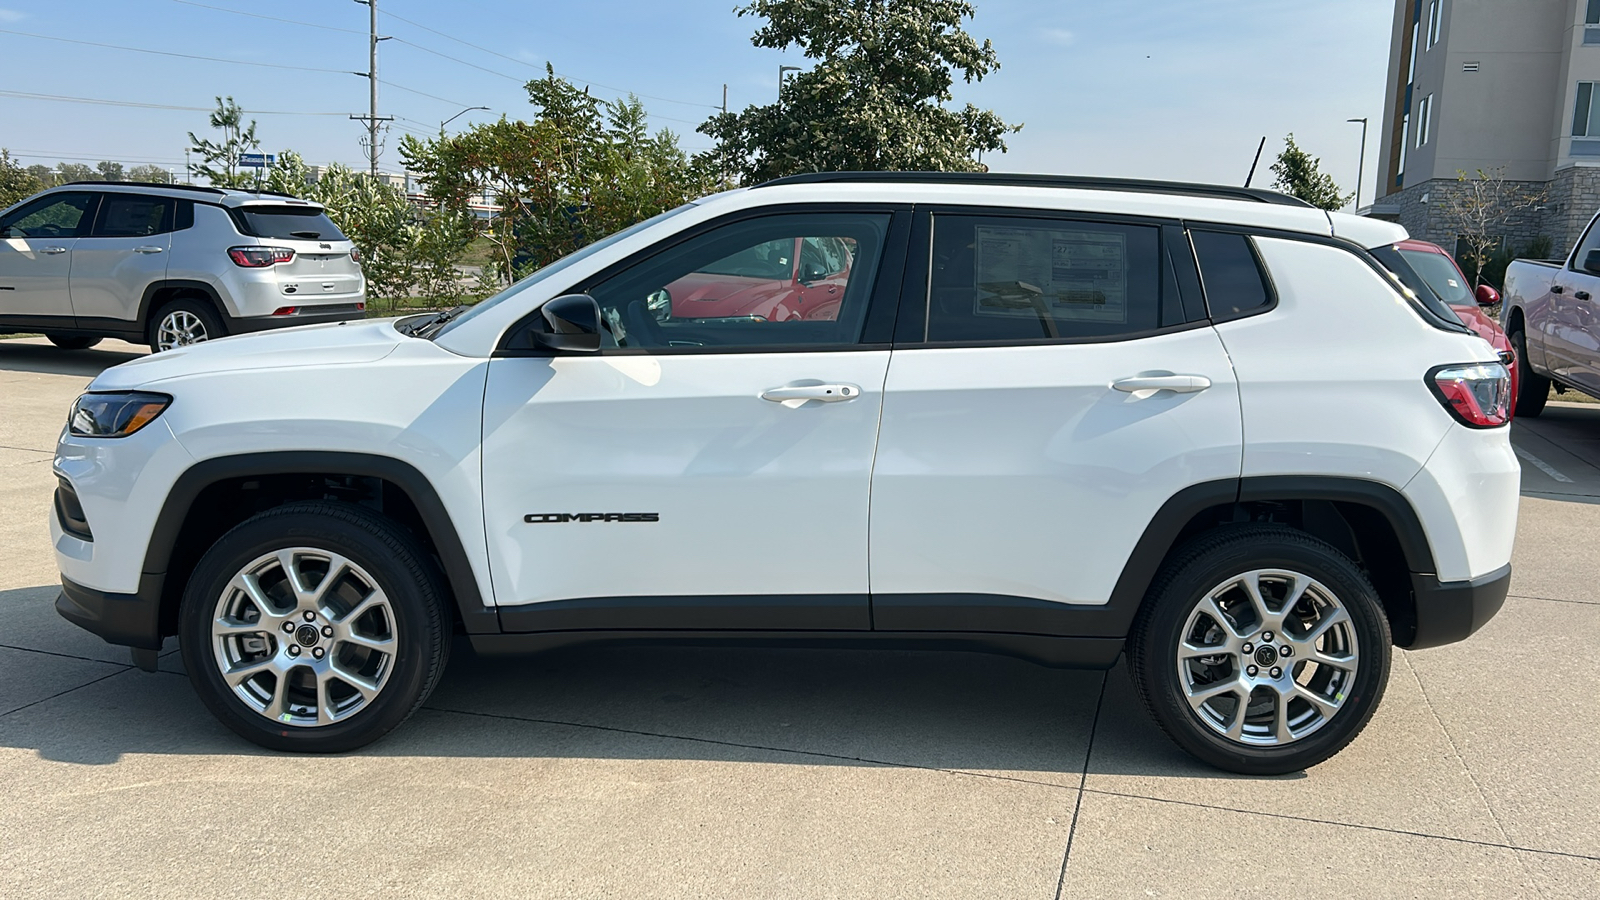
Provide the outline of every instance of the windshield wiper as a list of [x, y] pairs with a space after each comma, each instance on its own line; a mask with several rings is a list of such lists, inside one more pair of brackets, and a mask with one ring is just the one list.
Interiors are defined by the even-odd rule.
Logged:
[[429, 339], [448, 323], [471, 307], [465, 305], [459, 305], [450, 309], [440, 312], [409, 328], [407, 332], [410, 336], [425, 339]]

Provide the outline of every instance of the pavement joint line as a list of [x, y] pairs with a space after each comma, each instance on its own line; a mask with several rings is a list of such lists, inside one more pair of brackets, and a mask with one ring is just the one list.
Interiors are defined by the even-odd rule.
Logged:
[[1097, 732], [1098, 722], [1109, 680], [1108, 672], [1102, 672], [1102, 682], [1091, 724], [1089, 738], [1086, 745], [1084, 762], [1072, 816], [1055, 894], [1055, 900], [1061, 900], [1070, 859], [1070, 855], [1081, 808], [1084, 790], [1091, 760], [1094, 741]]
[[40, 450], [35, 448], [25, 447], [17, 447], [6, 445], [0, 445], [0, 450], [11, 450], [24, 452], [39, 453], [53, 456], [55, 450]]
[[1157, 797], [1125, 792], [1084, 787], [1084, 792], [1105, 796], [1177, 805], [1200, 809], [1330, 826], [1507, 850], [1517, 853], [1524, 853], [1600, 862], [1600, 856], [1565, 851], [1526, 847], [1468, 838], [1434, 834], [1406, 829], [1322, 819], [1288, 814], [1248, 810], [1194, 801]]
[[64, 658], [93, 662], [117, 666], [126, 666], [127, 664], [114, 662], [88, 657], [79, 656], [74, 654], [70, 654], [0, 643], [0, 648]]
[[1600, 605], [1600, 600], [1584, 600], [1565, 598], [1555, 598], [1526, 595], [1508, 594], [1508, 598], [1542, 601], [1549, 602], [1570, 603], [1584, 605]]
[[1591, 499], [1600, 498], [1600, 494], [1594, 493], [1586, 493], [1575, 491], [1535, 490], [1524, 489], [1520, 492], [1522, 496], [1529, 496], [1541, 499], [1568, 500], [1575, 498]]
[[130, 664], [116, 671], [41, 699], [29, 703], [12, 710], [0, 714], [0, 720], [16, 713], [60, 697], [78, 690], [85, 688], [134, 669]]
[[1562, 473], [1546, 462], [1523, 447], [1513, 445], [1514, 452], [1519, 457], [1530, 463], [1555, 481], [1569, 484], [1574, 483], [1572, 479]]

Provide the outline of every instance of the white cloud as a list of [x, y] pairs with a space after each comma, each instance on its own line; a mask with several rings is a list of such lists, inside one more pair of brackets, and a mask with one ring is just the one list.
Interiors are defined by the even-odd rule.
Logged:
[[19, 11], [4, 8], [0, 8], [0, 22], [8, 23], [20, 21], [27, 18], [27, 14]]
[[1076, 37], [1072, 31], [1061, 28], [1044, 28], [1040, 33], [1047, 42], [1063, 46], [1070, 45], [1075, 42]]

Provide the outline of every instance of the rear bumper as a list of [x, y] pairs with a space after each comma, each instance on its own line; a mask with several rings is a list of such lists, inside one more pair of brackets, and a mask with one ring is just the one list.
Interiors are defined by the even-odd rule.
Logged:
[[1414, 650], [1435, 647], [1463, 640], [1487, 623], [1503, 606], [1510, 584], [1511, 568], [1508, 564], [1498, 570], [1470, 581], [1442, 582], [1432, 575], [1412, 574], [1417, 619], [1415, 637], [1405, 648]]
[[74, 624], [99, 636], [110, 643], [148, 650], [160, 650], [163, 640], [160, 629], [160, 597], [163, 575], [143, 574], [136, 594], [109, 593], [86, 587], [63, 577], [61, 593], [56, 602], [57, 612]]
[[320, 312], [316, 306], [307, 307], [300, 313], [294, 315], [230, 317], [227, 324], [229, 334], [251, 333], [279, 328], [285, 328], [305, 325], [364, 320], [367, 316], [364, 310], [348, 308], [355, 304], [337, 304], [332, 312]]

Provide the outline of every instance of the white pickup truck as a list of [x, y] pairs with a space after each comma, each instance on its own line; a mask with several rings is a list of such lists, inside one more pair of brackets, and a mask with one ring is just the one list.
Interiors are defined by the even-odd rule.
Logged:
[[1600, 398], [1600, 298], [1600, 230], [1593, 219], [1568, 257], [1560, 261], [1515, 260], [1509, 266], [1505, 280], [1503, 322], [1513, 344], [1520, 369], [1518, 395], [1515, 407], [1518, 416], [1539, 416], [1553, 382], [1558, 392], [1571, 389]]

